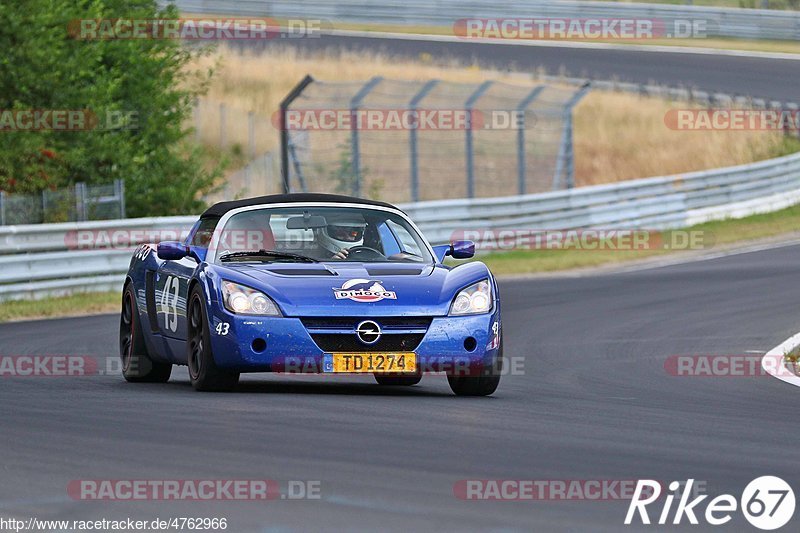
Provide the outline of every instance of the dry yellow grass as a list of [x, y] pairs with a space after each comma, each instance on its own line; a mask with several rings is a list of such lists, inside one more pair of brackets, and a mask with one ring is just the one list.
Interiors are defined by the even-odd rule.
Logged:
[[[677, 173], [745, 163], [784, 154], [788, 146], [781, 134], [765, 132], [685, 132], [670, 130], [664, 125], [664, 116], [668, 109], [687, 105], [622, 93], [608, 93], [596, 91], [589, 94], [577, 108], [575, 117], [576, 165], [576, 183], [582, 185]], [[532, 76], [483, 70], [476, 66], [456, 63], [434, 63], [430, 56], [422, 56], [415, 61], [395, 58], [380, 54], [339, 51], [308, 55], [291, 48], [275, 48], [262, 52], [236, 52], [223, 47], [212, 55], [199, 60], [195, 66], [206, 68], [216, 64], [219, 70], [204, 100], [200, 130], [209, 143], [218, 137], [218, 107], [223, 101], [228, 109], [226, 132], [228, 140], [246, 147], [247, 131], [247, 110], [257, 113], [256, 132], [258, 152], [278, 148], [279, 132], [271, 123], [271, 116], [279, 108], [279, 103], [297, 82], [310, 73], [317, 79], [332, 82], [366, 80], [376, 75], [392, 79], [416, 81], [434, 78], [455, 82], [478, 83], [488, 79], [532, 87], [536, 82]], [[507, 170], [503, 164], [502, 175], [514, 176], [515, 162], [509, 159]], [[371, 169], [383, 171], [375, 162]]]
[[576, 181], [579, 186], [654, 176], [667, 175], [747, 163], [782, 155], [788, 147], [782, 133], [758, 131], [680, 131], [669, 129], [663, 121], [668, 110], [687, 107], [686, 103], [670, 102], [654, 97], [643, 97], [619, 93], [589, 93], [575, 111], [575, 153]]

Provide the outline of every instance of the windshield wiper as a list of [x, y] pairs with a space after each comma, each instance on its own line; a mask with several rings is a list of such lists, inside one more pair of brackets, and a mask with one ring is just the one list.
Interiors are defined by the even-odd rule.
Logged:
[[300, 262], [313, 263], [318, 263], [319, 261], [313, 258], [299, 254], [290, 253], [290, 252], [273, 251], [263, 250], [237, 252], [225, 254], [220, 257], [220, 261], [224, 261], [235, 260], [239, 258], [264, 258], [287, 259]]

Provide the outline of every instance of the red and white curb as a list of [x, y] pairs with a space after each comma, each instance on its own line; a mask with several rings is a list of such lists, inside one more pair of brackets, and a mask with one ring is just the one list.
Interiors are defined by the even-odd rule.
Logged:
[[[769, 374], [777, 379], [796, 386], [800, 387], [800, 377], [789, 373], [788, 371], [780, 372], [775, 370], [775, 365], [769, 362], [780, 356], [782, 362], [785, 356], [800, 345], [800, 333], [798, 333], [766, 353], [762, 360], [762, 368]], [[785, 363], [778, 366], [785, 369]]]

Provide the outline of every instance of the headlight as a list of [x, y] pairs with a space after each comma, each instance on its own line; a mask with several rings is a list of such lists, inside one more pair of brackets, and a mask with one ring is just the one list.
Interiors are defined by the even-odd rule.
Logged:
[[460, 291], [456, 296], [451, 306], [450, 315], [465, 315], [486, 313], [491, 310], [493, 306], [493, 302], [491, 286], [488, 279], [476, 283]]
[[233, 313], [240, 314], [260, 315], [269, 316], [282, 316], [273, 300], [261, 292], [251, 288], [242, 285], [227, 281], [222, 281], [222, 289], [223, 301], [225, 308]]

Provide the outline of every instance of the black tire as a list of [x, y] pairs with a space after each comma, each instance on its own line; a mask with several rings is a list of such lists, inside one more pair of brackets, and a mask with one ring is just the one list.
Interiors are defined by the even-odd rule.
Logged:
[[379, 385], [386, 386], [412, 386], [418, 384], [422, 378], [422, 374], [416, 374], [405, 376], [378, 374], [374, 374], [374, 378]]
[[122, 372], [125, 379], [130, 382], [164, 383], [168, 381], [171, 375], [172, 365], [168, 363], [156, 362], [152, 360], [146, 347], [140, 321], [135, 293], [132, 283], [127, 283], [123, 291], [120, 324], [120, 355], [122, 362]]
[[466, 376], [448, 375], [447, 378], [451, 389], [457, 396], [487, 396], [493, 394], [498, 387], [500, 381], [502, 370], [503, 355], [502, 340], [496, 360], [490, 367], [482, 369], [480, 376]]
[[223, 392], [233, 390], [239, 381], [240, 374], [228, 372], [218, 368], [213, 358], [207, 314], [201, 289], [196, 286], [191, 291], [189, 300], [187, 322], [188, 333], [187, 344], [187, 362], [191, 384], [196, 391], [206, 391]]

